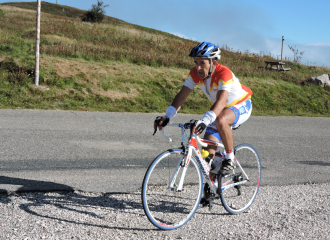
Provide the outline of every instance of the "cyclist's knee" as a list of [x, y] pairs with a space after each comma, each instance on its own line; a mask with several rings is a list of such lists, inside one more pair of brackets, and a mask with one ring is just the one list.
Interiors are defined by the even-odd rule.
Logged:
[[227, 108], [226, 110], [225, 108], [217, 118], [215, 121], [216, 124], [223, 127], [224, 126], [228, 126], [232, 124], [232, 123], [235, 119], [235, 115], [233, 111], [231, 109]]
[[231, 125], [233, 121], [229, 118], [226, 116], [220, 116], [216, 119], [215, 124], [218, 130], [220, 130], [230, 126]]

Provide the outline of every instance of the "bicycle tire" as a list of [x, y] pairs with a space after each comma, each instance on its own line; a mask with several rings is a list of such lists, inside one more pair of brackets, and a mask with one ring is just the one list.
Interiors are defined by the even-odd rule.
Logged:
[[[237, 214], [242, 213], [246, 211], [250, 208], [256, 197], [258, 193], [261, 180], [262, 171], [261, 162], [260, 158], [258, 153], [254, 147], [248, 144], [243, 144], [235, 147], [235, 155], [236, 163], [235, 175], [230, 175], [223, 177], [219, 177], [220, 186], [222, 187], [222, 191], [220, 193], [220, 198], [223, 205], [226, 210], [231, 214]], [[243, 183], [235, 187], [228, 187], [235, 182], [241, 182]], [[243, 182], [248, 179], [246, 178], [245, 173], [248, 177], [249, 181]]]
[[174, 186], [177, 187], [183, 168], [179, 165], [184, 155], [184, 151], [181, 149], [171, 149], [164, 152], [154, 159], [154, 160], [150, 165], [146, 173], [143, 181], [141, 197], [144, 211], [151, 223], [157, 227], [164, 230], [172, 230], [181, 227], [189, 221], [198, 209], [202, 194], [203, 188], [203, 180], [202, 173], [195, 158], [192, 156], [189, 162], [184, 180], [183, 189], [181, 192], [168, 188], [169, 184], [177, 166], [179, 170]]

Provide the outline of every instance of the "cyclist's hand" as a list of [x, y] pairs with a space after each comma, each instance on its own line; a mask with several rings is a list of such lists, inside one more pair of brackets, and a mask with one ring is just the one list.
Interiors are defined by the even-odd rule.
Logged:
[[170, 119], [164, 116], [159, 116], [157, 117], [156, 118], [154, 122], [154, 132], [153, 136], [156, 132], [157, 130], [157, 126], [160, 131], [161, 131], [163, 127], [164, 127], [168, 124], [169, 120]]
[[193, 133], [199, 135], [205, 130], [206, 126], [207, 125], [203, 122], [205, 121], [199, 120], [199, 122], [198, 120], [193, 128]]

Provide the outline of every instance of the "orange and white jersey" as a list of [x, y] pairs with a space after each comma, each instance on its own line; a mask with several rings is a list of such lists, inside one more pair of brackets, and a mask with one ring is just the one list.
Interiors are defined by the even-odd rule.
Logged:
[[217, 92], [220, 90], [224, 90], [230, 92], [227, 100], [226, 107], [227, 108], [232, 106], [243, 102], [251, 98], [252, 94], [251, 89], [245, 86], [240, 83], [238, 78], [233, 74], [229, 68], [221, 64], [217, 64], [216, 68], [210, 77], [204, 80], [201, 78], [199, 78], [196, 67], [193, 68], [184, 84], [187, 88], [193, 89], [197, 84], [207, 97], [212, 105], [215, 103], [216, 99]]

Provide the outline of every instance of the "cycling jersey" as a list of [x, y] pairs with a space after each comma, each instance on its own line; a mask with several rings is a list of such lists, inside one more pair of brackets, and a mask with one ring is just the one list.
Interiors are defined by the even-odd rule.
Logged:
[[196, 67], [193, 68], [184, 84], [187, 88], [193, 89], [197, 84], [207, 97], [212, 105], [215, 103], [218, 90], [224, 90], [230, 92], [226, 104], [226, 108], [236, 105], [250, 99], [253, 93], [252, 93], [251, 89], [241, 84], [240, 83], [238, 78], [231, 72], [229, 68], [221, 64], [217, 64], [215, 70], [210, 77], [204, 80], [201, 78], [199, 78]]

